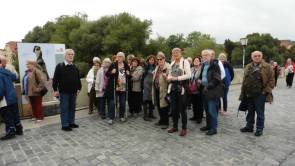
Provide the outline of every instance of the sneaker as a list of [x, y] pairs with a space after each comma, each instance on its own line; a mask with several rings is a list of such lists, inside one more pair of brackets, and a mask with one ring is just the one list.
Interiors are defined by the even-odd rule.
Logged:
[[78, 125], [74, 123], [73, 124], [69, 124], [69, 127], [72, 128], [79, 128], [79, 125]]
[[113, 120], [109, 120], [108, 123], [110, 125], [114, 124], [113, 123]]
[[209, 136], [217, 134], [217, 130], [216, 129], [212, 129], [210, 130], [205, 134], [208, 135], [209, 135]]
[[243, 132], [253, 132], [253, 128], [243, 127], [245, 128], [241, 128], [240, 131]]
[[36, 120], [36, 123], [40, 123], [44, 120]]
[[200, 131], [208, 131], [209, 129], [209, 127], [205, 126], [201, 128], [200, 127]]
[[127, 120], [124, 118], [120, 118], [121, 123], [122, 122], [125, 122]]
[[261, 130], [256, 130], [255, 134], [254, 135], [258, 137], [262, 135], [263, 135], [263, 131]]
[[32, 118], [31, 121], [36, 121], [36, 118]]
[[173, 133], [178, 131], [178, 129], [176, 128], [172, 128], [168, 130], [168, 133]]
[[1, 140], [3, 141], [15, 138], [15, 133], [9, 132], [11, 133], [9, 133], [2, 137], [0, 139]]
[[72, 131], [72, 128], [68, 126], [69, 127], [62, 127], [63, 132], [64, 131], [68, 131], [66, 132], [71, 131]]
[[187, 135], [187, 129], [182, 129], [179, 135], [179, 136], [183, 136]]

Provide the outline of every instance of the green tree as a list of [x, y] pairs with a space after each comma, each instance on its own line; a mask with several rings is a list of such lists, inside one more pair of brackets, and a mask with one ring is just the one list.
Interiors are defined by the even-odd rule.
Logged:
[[227, 58], [230, 63], [231, 63], [232, 53], [235, 47], [237, 46], [235, 42], [231, 41], [230, 39], [226, 39], [224, 43], [224, 47], [225, 51], [226, 52], [228, 57]]

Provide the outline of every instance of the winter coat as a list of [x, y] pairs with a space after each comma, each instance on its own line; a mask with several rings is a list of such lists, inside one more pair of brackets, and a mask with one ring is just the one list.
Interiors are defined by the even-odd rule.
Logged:
[[105, 92], [106, 88], [107, 85], [105, 85], [106, 81], [105, 83], [105, 77], [106, 73], [104, 68], [102, 67], [98, 70], [95, 82], [95, 85], [96, 97], [103, 97]]
[[152, 101], [152, 94], [153, 78], [153, 74], [155, 67], [155, 65], [147, 65], [145, 68], [145, 72], [143, 80], [143, 101]]
[[4, 95], [7, 105], [7, 106], [18, 103], [17, 102], [17, 96], [15, 88], [13, 82], [14, 81], [17, 79], [16, 74], [9, 71], [4, 68], [0, 67], [0, 76], [2, 81], [1, 90], [3, 87], [4, 91]]
[[134, 92], [141, 92], [142, 90], [141, 85], [141, 81], [143, 73], [143, 68], [141, 66], [137, 66], [135, 70], [131, 72], [131, 80], [130, 84], [132, 84], [131, 87], [133, 89], [130, 89]]
[[[34, 71], [27, 73], [29, 74], [28, 85], [28, 96], [42, 96], [40, 92], [45, 86], [45, 81], [46, 77], [40, 70], [36, 68], [36, 69], [32, 70]], [[25, 87], [24, 84], [24, 79], [22, 79], [23, 87]]]

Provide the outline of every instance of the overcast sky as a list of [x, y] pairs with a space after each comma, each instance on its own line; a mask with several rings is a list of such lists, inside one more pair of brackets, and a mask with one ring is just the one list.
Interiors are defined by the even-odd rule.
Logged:
[[72, 15], [78, 12], [82, 12], [88, 15], [89, 20], [94, 20], [106, 15], [111, 15], [126, 12], [130, 13], [142, 19], [149, 19], [153, 21], [152, 30], [152, 37], [159, 35], [167, 37], [171, 34], [182, 33], [187, 34], [193, 31], [199, 31], [203, 33], [207, 33], [216, 38], [218, 43], [222, 43], [226, 39], [237, 40], [249, 33], [255, 32], [264, 33], [270, 33], [275, 37], [282, 39], [288, 39], [295, 40], [295, 0], [201, 0], [122, 0], [29, 0], [6, 0], [1, 2], [0, 17], [1, 22], [0, 37], [0, 48], [3, 48], [6, 42], [11, 41], [19, 41], [24, 38], [25, 34], [35, 26], [43, 26], [48, 20], [52, 21], [61, 15]]

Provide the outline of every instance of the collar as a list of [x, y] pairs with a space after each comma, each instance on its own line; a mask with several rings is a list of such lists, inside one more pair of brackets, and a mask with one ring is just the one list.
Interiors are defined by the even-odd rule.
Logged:
[[69, 65], [73, 65], [73, 63], [69, 63], [66, 61], [64, 61], [65, 66]]

